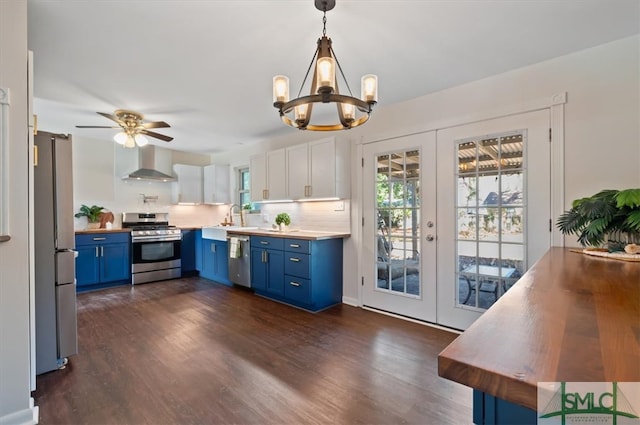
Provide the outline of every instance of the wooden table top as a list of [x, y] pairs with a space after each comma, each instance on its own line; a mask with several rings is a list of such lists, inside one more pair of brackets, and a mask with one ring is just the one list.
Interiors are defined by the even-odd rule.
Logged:
[[497, 397], [536, 410], [537, 382], [640, 382], [640, 263], [635, 263], [594, 257], [572, 252], [566, 248], [552, 248], [519, 281], [468, 329], [441, 352], [438, 358], [439, 375]]

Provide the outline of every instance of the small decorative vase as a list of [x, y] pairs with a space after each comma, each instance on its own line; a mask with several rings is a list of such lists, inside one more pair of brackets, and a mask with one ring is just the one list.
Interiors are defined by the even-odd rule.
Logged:
[[287, 232], [288, 230], [288, 226], [284, 224], [280, 224], [279, 227], [279, 231], [282, 232]]
[[99, 229], [100, 227], [100, 223], [98, 222], [88, 222], [87, 224], [87, 228], [88, 230], [92, 230]]

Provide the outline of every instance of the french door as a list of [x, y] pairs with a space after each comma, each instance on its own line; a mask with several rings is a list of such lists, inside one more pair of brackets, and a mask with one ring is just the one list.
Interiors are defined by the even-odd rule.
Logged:
[[364, 157], [363, 177], [365, 192], [363, 199], [363, 210], [365, 214], [363, 235], [365, 267], [362, 297], [364, 306], [370, 307], [430, 322], [436, 321], [436, 249], [435, 232], [436, 146], [435, 131], [366, 145], [363, 149]]
[[464, 330], [504, 294], [517, 280], [550, 247], [550, 173], [549, 110], [542, 110], [368, 144], [364, 146], [363, 193], [363, 256], [364, 278], [362, 296], [363, 305], [405, 316]]

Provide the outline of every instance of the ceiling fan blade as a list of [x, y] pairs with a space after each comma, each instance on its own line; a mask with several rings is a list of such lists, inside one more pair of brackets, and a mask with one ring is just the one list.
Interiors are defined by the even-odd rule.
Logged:
[[80, 125], [76, 125], [76, 128], [122, 128], [119, 126], [92, 126]]
[[168, 142], [172, 141], [173, 137], [166, 136], [158, 133], [145, 130], [141, 130], [140, 133], [152, 137]]
[[167, 123], [163, 121], [156, 121], [158, 122], [153, 122], [143, 123], [142, 126], [143, 127], [146, 129], [157, 128], [167, 128], [171, 126]]
[[109, 113], [97, 112], [100, 115], [112, 120], [117, 123], [121, 126], [124, 124], [119, 118]]

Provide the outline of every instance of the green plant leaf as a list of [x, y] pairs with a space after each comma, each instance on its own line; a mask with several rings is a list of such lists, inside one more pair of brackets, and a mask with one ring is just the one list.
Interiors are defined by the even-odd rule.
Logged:
[[635, 188], [631, 189], [627, 189], [619, 191], [615, 196], [616, 204], [617, 208], [629, 207], [633, 208], [640, 207], [640, 188]]
[[624, 224], [630, 229], [636, 232], [640, 233], [640, 209], [632, 211], [629, 215], [628, 215], [624, 221]]

